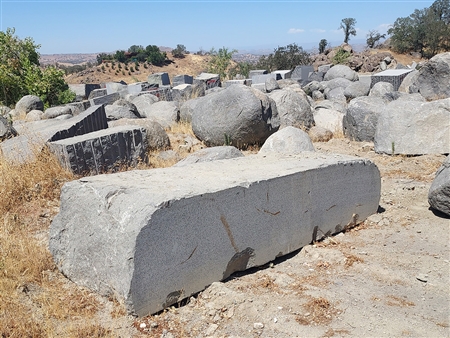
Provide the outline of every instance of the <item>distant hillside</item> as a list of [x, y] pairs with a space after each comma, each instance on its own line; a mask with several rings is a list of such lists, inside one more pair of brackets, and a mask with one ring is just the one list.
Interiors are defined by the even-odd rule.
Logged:
[[46, 65], [58, 63], [60, 64], [71, 65], [87, 63], [87, 62], [96, 63], [96, 58], [98, 53], [83, 54], [45, 54], [41, 55], [40, 60], [40, 65]]

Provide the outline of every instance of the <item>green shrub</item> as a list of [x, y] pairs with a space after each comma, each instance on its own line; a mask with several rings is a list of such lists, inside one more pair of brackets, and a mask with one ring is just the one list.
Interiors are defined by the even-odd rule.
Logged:
[[341, 64], [345, 64], [350, 56], [351, 55], [350, 52], [344, 50], [343, 48], [339, 48], [336, 53], [334, 57], [333, 56], [332, 61], [334, 65]]
[[35, 95], [40, 97], [46, 107], [62, 104], [70, 102], [75, 98], [75, 94], [69, 90], [68, 84], [64, 81], [64, 71], [55, 67], [48, 67], [43, 69], [39, 67], [39, 54], [37, 50], [41, 46], [36, 44], [31, 38], [26, 38], [22, 40], [15, 36], [15, 29], [7, 28], [6, 32], [0, 31], [0, 104], [11, 106], [21, 99], [20, 98], [26, 95]]

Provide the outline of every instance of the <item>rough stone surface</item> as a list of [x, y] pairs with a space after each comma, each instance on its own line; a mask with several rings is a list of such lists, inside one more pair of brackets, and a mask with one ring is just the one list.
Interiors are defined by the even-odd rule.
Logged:
[[450, 154], [446, 159], [443, 164], [438, 170], [429, 191], [428, 197], [428, 201], [431, 207], [450, 216]]
[[330, 130], [323, 127], [319, 126], [316, 125], [310, 129], [308, 134], [313, 142], [327, 142], [331, 139], [333, 138], [333, 134]]
[[134, 110], [131, 108], [126, 106], [122, 106], [114, 104], [112, 104], [105, 106], [106, 119], [107, 117], [108, 121], [110, 121], [124, 119], [136, 119], [140, 117], [138, 113], [136, 107]]
[[347, 110], [347, 105], [345, 102], [339, 101], [328, 100], [325, 100], [315, 103], [314, 108], [316, 110], [320, 108], [331, 109], [336, 110], [340, 112], [345, 114]]
[[413, 93], [418, 92], [418, 88], [415, 84], [417, 80], [419, 73], [417, 70], [412, 70], [414, 71], [409, 72], [406, 76], [402, 81], [398, 89], [399, 92], [409, 93]]
[[346, 98], [351, 100], [351, 99], [362, 96], [366, 96], [369, 94], [370, 88], [370, 82], [364, 81], [355, 81], [345, 88], [344, 94]]
[[97, 97], [89, 99], [91, 106], [98, 105], [107, 105], [112, 104], [119, 99], [120, 99], [120, 95], [118, 92], [116, 92], [102, 96]]
[[260, 149], [259, 154], [288, 154], [299, 154], [305, 151], [315, 151], [312, 143], [310, 138], [307, 133], [300, 129], [291, 126], [287, 126], [273, 134], [268, 138]]
[[270, 93], [271, 92], [275, 90], [280, 89], [280, 87], [277, 81], [273, 78], [268, 78], [267, 80], [266, 78], [265, 84], [266, 92]]
[[358, 80], [358, 76], [356, 72], [349, 67], [344, 65], [336, 65], [332, 67], [325, 73], [324, 80], [327, 81], [337, 78], [343, 78], [347, 79], [351, 81], [356, 81]]
[[139, 95], [131, 100], [131, 103], [134, 104], [138, 111], [141, 116], [145, 116], [144, 113], [145, 109], [156, 102], [160, 101], [159, 100], [155, 95], [148, 93], [144, 93], [140, 95]]
[[280, 256], [287, 254], [323, 237], [359, 223], [378, 210], [380, 195], [380, 175], [377, 167], [369, 160], [341, 155], [305, 153], [297, 156], [253, 156], [192, 164], [184, 167], [131, 171], [117, 174], [92, 176], [66, 183], [62, 189], [60, 212], [51, 223], [49, 248], [58, 267], [72, 281], [105, 295], [113, 294], [124, 299], [129, 311], [144, 316], [161, 310], [203, 289], [213, 282], [223, 280], [235, 272], [262, 265]]
[[384, 97], [384, 95], [389, 93], [394, 92], [394, 87], [391, 83], [387, 82], [378, 82], [374, 84], [370, 90], [369, 95], [370, 96]]
[[388, 104], [379, 115], [374, 141], [375, 151], [378, 153], [411, 155], [430, 154], [446, 154], [450, 153], [450, 98], [430, 102], [404, 101], [394, 101]]
[[148, 75], [147, 80], [148, 83], [151, 84], [156, 84], [160, 86], [170, 85], [170, 81], [168, 73], [164, 72], [159, 72], [161, 73], [157, 73]]
[[5, 117], [1, 115], [0, 116], [0, 142], [4, 140], [18, 135], [17, 132], [10, 121]]
[[185, 166], [195, 163], [207, 162], [217, 160], [228, 159], [242, 157], [245, 155], [241, 151], [236, 148], [232, 146], [217, 146], [215, 147], [211, 147], [199, 150], [189, 155], [189, 156], [175, 164], [174, 166], [178, 167]]
[[195, 109], [195, 107], [199, 101], [197, 100], [200, 98], [194, 98], [196, 99], [192, 99], [188, 100], [181, 105], [180, 110], [180, 121], [190, 123], [192, 120], [192, 116], [193, 112]]
[[113, 121], [108, 122], [108, 126], [112, 128], [113, 127], [126, 125], [139, 126], [143, 127], [146, 131], [147, 141], [147, 145], [149, 150], [164, 150], [170, 147], [170, 140], [166, 132], [162, 126], [156, 121], [152, 119], [144, 118], [134, 119], [128, 119], [124, 118], [119, 120]]
[[345, 89], [341, 87], [338, 87], [336, 88], [330, 90], [328, 87], [324, 92], [326, 100], [330, 100], [346, 102], [346, 98], [344, 94]]
[[44, 114], [45, 113], [39, 110], [31, 110], [26, 116], [26, 121], [38, 121], [43, 119]]
[[252, 144], [261, 144], [274, 132], [279, 128], [279, 119], [277, 110], [273, 102], [264, 94], [243, 85], [233, 85], [219, 92], [210, 94], [202, 98], [198, 98], [196, 104], [192, 107], [193, 111], [192, 116], [192, 127], [194, 134], [208, 146], [232, 145], [238, 148]]
[[339, 111], [333, 109], [319, 108], [314, 110], [314, 115], [315, 125], [329, 130], [335, 134], [343, 135], [343, 120], [344, 114]]
[[343, 127], [345, 136], [356, 141], [373, 141], [378, 121], [378, 117], [385, 106], [385, 102], [382, 98], [375, 96], [370, 97], [359, 97], [354, 99], [349, 103], [347, 111], [343, 119]]
[[176, 103], [171, 101], [158, 101], [147, 107], [141, 111], [141, 115], [147, 118], [150, 118], [155, 120], [159, 123], [165, 128], [169, 128], [175, 124], [179, 121], [179, 109]]
[[287, 126], [291, 126], [299, 128], [303, 127], [308, 128], [312, 127], [314, 123], [313, 111], [306, 94], [289, 89], [284, 89], [280, 90], [277, 90], [269, 94], [269, 97], [275, 101], [280, 119], [280, 127], [283, 128]]
[[436, 100], [450, 97], [450, 52], [446, 52], [434, 56], [419, 70], [419, 74], [417, 78], [416, 84], [420, 93], [428, 100]]
[[1, 150], [6, 158], [13, 161], [24, 161], [33, 158], [46, 142], [50, 142], [85, 134], [99, 130], [108, 128], [104, 107], [101, 105], [89, 107], [89, 109], [75, 117], [62, 121], [54, 119], [31, 122], [18, 122], [13, 124], [20, 136], [10, 139], [0, 143]]
[[62, 115], [73, 115], [72, 108], [72, 107], [67, 105], [65, 106], [58, 106], [49, 108], [44, 111], [43, 118], [46, 119], [50, 119], [55, 118]]
[[43, 111], [44, 109], [44, 105], [42, 101], [38, 96], [32, 95], [27, 95], [23, 97], [17, 102], [14, 110], [17, 115], [27, 114], [29, 111], [34, 110], [39, 110]]
[[144, 128], [137, 126], [130, 126], [124, 125], [106, 129], [49, 143], [50, 150], [56, 154], [62, 165], [76, 174], [81, 175], [97, 174], [105, 172], [118, 170], [122, 165], [131, 166], [135, 166], [140, 160], [145, 161], [148, 149], [146, 131]]

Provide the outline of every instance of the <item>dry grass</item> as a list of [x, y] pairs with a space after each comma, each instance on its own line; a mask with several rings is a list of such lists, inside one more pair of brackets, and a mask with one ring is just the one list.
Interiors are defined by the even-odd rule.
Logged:
[[[57, 331], [58, 323], [73, 318], [90, 318], [96, 313], [100, 306], [93, 295], [86, 291], [76, 287], [67, 287], [68, 282], [57, 270], [43, 238], [42, 234], [46, 234], [51, 219], [55, 214], [62, 183], [77, 178], [62, 167], [54, 156], [44, 151], [32, 161], [20, 164], [10, 162], [0, 157], [0, 179], [2, 183], [0, 189], [0, 256], [0, 337], [52, 337], [61, 336]], [[108, 336], [107, 330], [88, 325], [84, 328], [77, 328], [63, 335], [75, 337], [101, 337]]]
[[407, 307], [411, 306], [415, 306], [415, 303], [413, 302], [408, 301], [404, 298], [392, 295], [388, 295], [387, 297], [386, 304], [390, 306]]
[[305, 313], [297, 316], [296, 321], [302, 325], [325, 325], [330, 323], [335, 315], [339, 313], [339, 310], [331, 303], [326, 299], [322, 297], [317, 298], [311, 297], [303, 306]]

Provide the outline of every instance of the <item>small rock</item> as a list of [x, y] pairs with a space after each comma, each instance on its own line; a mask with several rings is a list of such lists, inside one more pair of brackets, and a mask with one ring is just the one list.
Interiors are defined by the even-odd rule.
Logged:
[[209, 336], [213, 335], [216, 330], [217, 330], [218, 326], [217, 324], [212, 324], [205, 330], [204, 334], [207, 336]]
[[254, 323], [253, 326], [254, 329], [262, 329], [264, 328], [264, 324], [262, 323], [256, 322], [258, 323]]
[[142, 323], [139, 325], [141, 329], [142, 329], [146, 328], [146, 324], [144, 323]]
[[428, 275], [426, 274], [418, 274], [416, 277], [416, 279], [422, 282], [426, 283], [428, 280]]
[[274, 323], [277, 323], [278, 321], [279, 320], [275, 317], [276, 318], [273, 318]]

